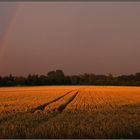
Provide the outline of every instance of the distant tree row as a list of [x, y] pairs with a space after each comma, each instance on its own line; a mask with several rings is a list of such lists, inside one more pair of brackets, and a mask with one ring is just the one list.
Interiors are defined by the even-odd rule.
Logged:
[[46, 74], [48, 75], [33, 75], [29, 74], [27, 77], [17, 76], [12, 76], [12, 75], [1, 77], [0, 75], [0, 86], [26, 86], [45, 85], [106, 85], [131, 86], [140, 86], [140, 73], [133, 74], [129, 75], [123, 75], [114, 77], [114, 76], [110, 74], [108, 75], [96, 75], [92, 73], [90, 74], [85, 73], [85, 74], [78, 75], [66, 76], [62, 70], [58, 70], [54, 71], [51, 71]]

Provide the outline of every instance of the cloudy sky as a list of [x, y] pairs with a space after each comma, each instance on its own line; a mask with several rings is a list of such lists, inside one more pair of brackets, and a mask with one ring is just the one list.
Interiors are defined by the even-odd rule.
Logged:
[[17, 75], [26, 75], [30, 73], [35, 74], [46, 74], [49, 70], [62, 69], [67, 74], [93, 73], [100, 74], [106, 74], [111, 73], [115, 75], [135, 73], [136, 72], [140, 72], [140, 3], [136, 2], [51, 2], [10, 2], [0, 2], [0, 75], [6, 75], [10, 74]]

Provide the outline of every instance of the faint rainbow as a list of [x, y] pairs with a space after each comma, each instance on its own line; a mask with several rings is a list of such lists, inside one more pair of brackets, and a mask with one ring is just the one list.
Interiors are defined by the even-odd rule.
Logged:
[[16, 9], [17, 10], [15, 10], [13, 15], [12, 16], [11, 21], [10, 19], [9, 23], [4, 32], [1, 40], [1, 42], [0, 46], [1, 44], [0, 49], [0, 60], [2, 60], [3, 62], [3, 60], [7, 46], [9, 35], [11, 32], [12, 27], [16, 20], [16, 18], [18, 15], [20, 9], [20, 5], [18, 3]]

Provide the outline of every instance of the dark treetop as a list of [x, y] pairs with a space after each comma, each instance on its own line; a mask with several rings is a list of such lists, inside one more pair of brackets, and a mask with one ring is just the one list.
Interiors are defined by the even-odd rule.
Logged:
[[46, 74], [48, 75], [32, 75], [30, 74], [26, 77], [18, 76], [14, 76], [10, 75], [8, 76], [0, 77], [0, 86], [26, 86], [45, 85], [106, 85], [131, 86], [140, 86], [140, 73], [139, 73], [128, 75], [115, 76], [115, 78], [112, 74], [106, 75], [96, 75], [92, 73], [88, 74], [87, 73], [79, 75], [70, 75], [72, 76], [65, 75], [63, 71], [61, 70], [57, 70], [55, 71], [51, 71]]

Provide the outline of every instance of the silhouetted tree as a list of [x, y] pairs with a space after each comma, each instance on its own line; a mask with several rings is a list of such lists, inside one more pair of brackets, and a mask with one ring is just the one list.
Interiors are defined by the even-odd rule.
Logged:
[[26, 84], [31, 86], [35, 85], [39, 85], [39, 79], [38, 75], [33, 75], [29, 74], [26, 80]]
[[65, 76], [63, 71], [61, 70], [56, 70], [55, 74], [56, 82], [58, 85], [62, 85], [66, 83], [64, 83], [65, 81]]
[[114, 77], [112, 74], [107, 75], [109, 76], [103, 75], [96, 75], [92, 73], [90, 74], [86, 73], [79, 75], [65, 76], [64, 72], [61, 70], [57, 70], [55, 71], [51, 71], [46, 74], [48, 75], [40, 75], [40, 76], [36, 74], [32, 75], [30, 74], [26, 77], [19, 76], [14, 76], [10, 74], [9, 76], [0, 77], [0, 86], [25, 86], [44, 85], [110, 85], [131, 86], [140, 86], [140, 73], [133, 74], [129, 75], [122, 75]]
[[48, 80], [47, 76], [41, 75], [38, 79], [39, 85], [48, 85]]
[[21, 76], [19, 77], [15, 77], [15, 82], [17, 86], [22, 86], [26, 85], [26, 78]]
[[80, 83], [80, 77], [79, 76], [73, 75], [74, 76], [70, 76], [72, 86], [73, 85], [79, 85]]

